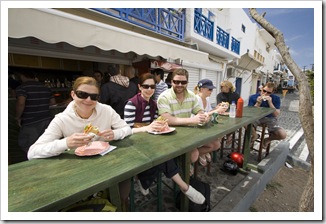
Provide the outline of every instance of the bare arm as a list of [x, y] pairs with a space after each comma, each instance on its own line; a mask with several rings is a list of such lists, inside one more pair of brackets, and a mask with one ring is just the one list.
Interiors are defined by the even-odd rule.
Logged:
[[161, 116], [167, 119], [168, 119], [168, 124], [172, 126], [192, 125], [197, 125], [200, 123], [205, 123], [207, 117], [204, 113], [204, 111], [199, 111], [195, 116], [187, 118], [181, 118], [170, 115], [172, 114], [166, 113], [161, 114]]

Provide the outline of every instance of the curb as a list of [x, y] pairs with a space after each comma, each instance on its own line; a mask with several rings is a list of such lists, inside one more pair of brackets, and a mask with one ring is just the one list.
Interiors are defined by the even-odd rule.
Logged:
[[290, 144], [287, 142], [281, 142], [272, 150], [270, 154], [266, 157], [257, 165], [258, 169], [263, 171], [263, 173], [259, 173], [255, 171], [251, 170], [249, 174], [221, 201], [213, 208], [212, 207], [211, 212], [248, 212], [251, 205], [258, 197], [265, 188], [267, 184], [284, 164], [286, 160], [287, 156], [289, 152], [289, 148]]

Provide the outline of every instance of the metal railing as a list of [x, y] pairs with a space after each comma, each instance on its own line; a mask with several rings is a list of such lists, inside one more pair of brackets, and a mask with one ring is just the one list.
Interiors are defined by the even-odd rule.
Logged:
[[195, 10], [194, 15], [194, 31], [200, 35], [212, 41], [213, 41], [213, 34], [214, 26], [214, 22], [211, 21], [206, 17], [200, 13], [199, 14], [198, 10]]
[[237, 54], [241, 53], [240, 52], [240, 41], [239, 41], [233, 37], [231, 39], [231, 51]]
[[216, 43], [220, 45], [221, 46], [226, 47], [224, 48], [229, 49], [229, 37], [230, 37], [229, 33], [228, 33], [218, 26], [217, 25], [216, 36]]
[[171, 8], [117, 8], [93, 8], [92, 10], [111, 16], [153, 31], [160, 34], [182, 41], [184, 40], [185, 18], [185, 11], [178, 11]]

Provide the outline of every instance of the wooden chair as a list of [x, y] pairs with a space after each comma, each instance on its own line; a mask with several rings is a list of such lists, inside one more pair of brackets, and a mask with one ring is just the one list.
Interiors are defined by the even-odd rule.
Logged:
[[226, 145], [228, 135], [227, 135], [222, 138], [220, 152], [220, 158], [223, 158], [223, 154], [225, 150], [228, 150], [232, 152], [236, 151], [240, 153], [243, 151], [242, 142], [242, 134], [243, 126], [236, 131], [232, 133], [231, 132], [232, 138], [232, 140], [231, 147], [226, 147], [225, 143]]
[[[265, 130], [267, 130], [267, 125], [265, 124], [258, 126], [256, 129], [257, 134], [261, 135], [256, 139], [256, 142], [258, 142], [258, 149], [254, 147], [255, 145], [250, 149], [257, 151], [258, 151], [258, 155], [257, 159], [259, 163], [260, 162], [262, 158], [263, 144], [265, 138], [269, 136], [269, 133]], [[265, 157], [269, 154], [270, 150], [270, 143], [269, 143], [266, 149], [264, 158]]]

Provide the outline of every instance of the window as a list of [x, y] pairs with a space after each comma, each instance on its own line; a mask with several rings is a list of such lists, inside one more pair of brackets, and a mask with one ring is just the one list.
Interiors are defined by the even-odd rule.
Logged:
[[246, 28], [242, 23], [241, 31], [242, 30], [244, 34], [246, 29]]

